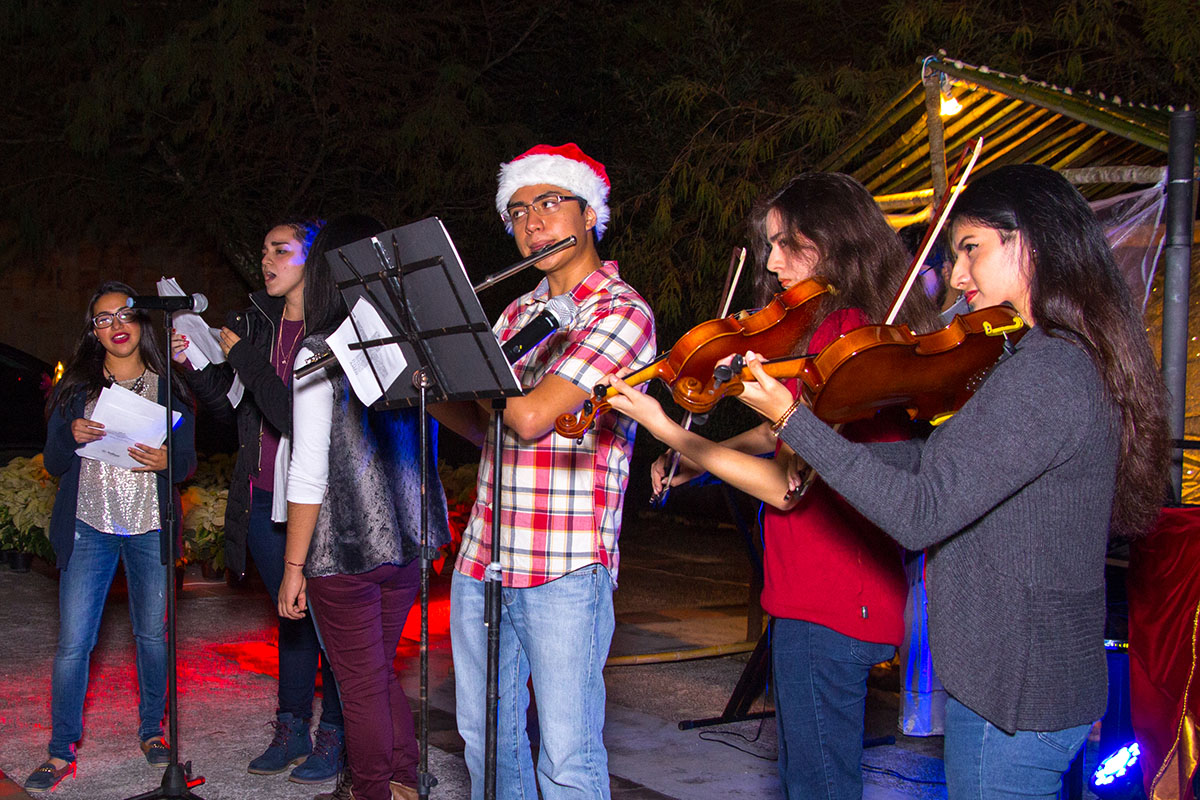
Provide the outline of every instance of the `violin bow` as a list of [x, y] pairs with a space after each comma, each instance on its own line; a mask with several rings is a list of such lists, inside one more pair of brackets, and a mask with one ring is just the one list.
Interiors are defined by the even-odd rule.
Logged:
[[926, 233], [918, 253], [910, 267], [906, 280], [894, 299], [885, 322], [886, 326], [893, 324], [919, 273], [920, 267], [928, 256], [950, 213], [958, 196], [966, 182], [979, 157], [983, 144], [983, 137], [977, 137], [973, 142], [966, 145], [954, 171], [957, 176], [955, 184], [942, 199], [936, 217], [936, 222]]
[[[733, 252], [727, 273], [721, 306], [717, 319], [722, 319], [728, 315], [734, 293], [738, 284], [746, 258], [747, 252], [745, 247], [736, 247]], [[650, 501], [653, 506], [658, 507], [664, 505], [671, 488], [671, 483], [678, 471], [681, 455], [677, 450], [672, 450], [669, 469], [662, 490], [653, 496]], [[689, 431], [694, 419], [694, 414], [688, 410], [681, 424], [685, 431]]]

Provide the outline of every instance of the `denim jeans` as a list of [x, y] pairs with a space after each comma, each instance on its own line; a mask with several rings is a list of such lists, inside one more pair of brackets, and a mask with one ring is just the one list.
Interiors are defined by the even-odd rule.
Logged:
[[[501, 800], [537, 800], [539, 784], [544, 800], [610, 797], [607, 755], [602, 739], [606, 696], [602, 672], [614, 629], [611, 577], [603, 566], [592, 565], [536, 587], [502, 589], [500, 644], [496, 790]], [[485, 583], [455, 572], [451, 592], [451, 634], [455, 672], [457, 720], [471, 781], [471, 800], [483, 798], [486, 713], [486, 670]], [[529, 702], [528, 680], [531, 676], [537, 703], [540, 743], [536, 779], [525, 721]]]
[[785, 796], [791, 800], [860, 800], [863, 792], [861, 764], [867, 677], [872, 666], [891, 659], [896, 651], [893, 645], [861, 641], [814, 623], [777, 617], [771, 624], [771, 647], [778, 734], [778, 766]]
[[[311, 614], [300, 620], [290, 620], [278, 616], [278, 712], [290, 713], [301, 719], [310, 719], [312, 714], [316, 674], [321, 647]], [[282, 581], [286, 538], [286, 525], [271, 521], [272, 492], [254, 488], [252, 494], [247, 546], [274, 605]], [[321, 657], [320, 661], [322, 669], [323, 699], [321, 721], [339, 728], [343, 727], [343, 717], [338, 688], [329, 659]]]
[[1021, 731], [1009, 734], [996, 727], [951, 696], [947, 701], [944, 759], [949, 800], [999, 800], [1003, 798], [1057, 798], [1063, 776], [1084, 743], [1092, 725], [1086, 724], [1051, 732]]
[[61, 571], [59, 591], [60, 629], [52, 676], [52, 732], [48, 755], [68, 761], [75, 760], [73, 746], [82, 736], [82, 717], [89, 676], [90, 655], [96, 643], [105, 603], [119, 560], [123, 561], [128, 587], [129, 612], [136, 646], [136, 663], [139, 691], [139, 741], [162, 735], [166, 698], [167, 656], [166, 631], [166, 592], [167, 568], [162, 562], [159, 531], [127, 536], [101, 532], [76, 519], [74, 548], [67, 566]]
[[345, 689], [346, 745], [353, 782], [353, 796], [359, 800], [390, 800], [389, 780], [415, 787], [418, 775], [418, 749], [410, 706], [393, 666], [398, 642], [419, 587], [419, 561], [415, 560], [404, 566], [385, 564], [362, 574], [315, 577], [307, 580], [308, 603], [322, 621], [321, 626], [331, 659]]

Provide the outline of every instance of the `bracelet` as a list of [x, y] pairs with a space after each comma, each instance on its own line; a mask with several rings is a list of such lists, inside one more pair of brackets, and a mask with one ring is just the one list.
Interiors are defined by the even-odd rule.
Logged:
[[288, 560], [285, 556], [284, 561], [285, 565], [289, 565], [303, 569], [306, 565], [303, 563], [298, 563]]
[[777, 438], [797, 408], [803, 403], [802, 396], [795, 400], [783, 414], [771, 425], [770, 430], [773, 436]]

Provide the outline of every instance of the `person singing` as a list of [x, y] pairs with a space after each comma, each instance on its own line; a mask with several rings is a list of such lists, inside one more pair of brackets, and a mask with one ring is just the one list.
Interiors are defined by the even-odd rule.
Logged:
[[928, 440], [885, 445], [856, 444], [836, 435], [747, 355], [759, 383], [748, 383], [742, 399], [774, 423], [772, 429], [850, 503], [908, 548], [927, 548], [931, 647], [935, 667], [947, 690], [945, 762], [949, 798], [1056, 797], [1062, 777], [1106, 703], [1104, 559], [1109, 536], [1139, 536], [1151, 526], [1167, 493], [1167, 436], [1165, 391], [1144, 333], [1144, 326], [1094, 214], [1069, 181], [1044, 166], [1004, 166], [972, 182], [959, 198], [950, 222], [954, 261], [951, 284], [976, 308], [1010, 303], [1032, 327], [955, 416], [934, 430]]
[[[60, 479], [48, 533], [60, 568], [58, 645], [53, 665], [49, 757], [24, 783], [27, 793], [48, 792], [76, 768], [75, 743], [82, 737], [83, 709], [88, 684], [90, 655], [96, 642], [107, 595], [119, 560], [124, 564], [136, 652], [140, 749], [150, 765], [162, 768], [170, 762], [170, 750], [162, 734], [167, 687], [166, 598], [171, 535], [176, 537], [176, 553], [182, 552], [182, 515], [178, 491], [167, 483], [168, 449], [137, 443], [127, 451], [140, 466], [130, 469], [77, 455], [78, 447], [105, 437], [105, 426], [90, 419], [102, 390], [115, 384], [155, 403], [165, 399], [168, 380], [172, 381], [173, 409], [183, 416], [172, 433], [172, 478], [179, 484], [195, 471], [194, 416], [187, 387], [169, 367], [145, 311], [127, 307], [126, 301], [137, 293], [125, 283], [110, 281], [102, 283], [90, 300], [78, 344], [50, 401], [44, 467]], [[175, 531], [163, 530], [169, 502], [174, 504]]]
[[[788, 496], [789, 480], [801, 469], [790, 449], [778, 447], [766, 424], [719, 444], [685, 430], [666, 415], [656, 400], [612, 379], [621, 394], [612, 400], [613, 409], [629, 416], [684, 457], [674, 483], [685, 482], [705, 471], [763, 501], [764, 567], [763, 607], [771, 616], [770, 646], [778, 735], [778, 766], [785, 796], [794, 800], [862, 797], [861, 758], [868, 673], [873, 665], [890, 660], [902, 639], [907, 586], [898, 546], [818, 480], [801, 496]], [[794, 353], [817, 352], [842, 334], [887, 316], [889, 302], [905, 278], [907, 255], [868, 191], [852, 177], [836, 173], [803, 173], [755, 205], [750, 222], [757, 256], [756, 283], [763, 301], [808, 279], [821, 279], [833, 288], [810, 302], [820, 303], [814, 326], [795, 344]], [[845, 427], [842, 434], [854, 441], [890, 441], [910, 435], [905, 414], [886, 413]], [[902, 318], [921, 329], [937, 325], [932, 306], [925, 295], [912, 296]], [[666, 456], [652, 466], [653, 487], [660, 491], [666, 478]]]
[[[228, 362], [183, 373], [201, 401], [217, 418], [236, 422], [238, 448], [225, 515], [225, 553], [227, 566], [239, 578], [245, 574], [247, 548], [274, 605], [284, 573], [283, 557], [286, 535], [286, 483], [292, 426], [291, 371], [306, 331], [305, 304], [306, 256], [323, 223], [311, 220], [286, 222], [273, 226], [263, 239], [261, 264], [265, 288], [251, 294], [249, 308], [230, 316], [229, 324], [220, 331], [220, 345]], [[344, 724], [338, 686], [310, 618], [293, 619], [278, 618], [277, 656], [278, 660], [277, 708], [272, 739], [265, 750], [249, 762], [247, 772], [260, 775], [276, 775], [299, 763], [290, 773], [289, 781], [306, 784], [328, 781], [337, 775], [344, 761]], [[322, 704], [315, 745], [310, 732], [318, 664], [321, 670]], [[234, 409], [227, 394], [236, 375], [246, 390]], [[176, 359], [185, 363], [186, 338], [175, 336]]]
[[[487, 630], [484, 625], [484, 573], [494, 546], [504, 575], [501, 619], [497, 796], [503, 798], [566, 798], [609, 798], [607, 754], [602, 740], [606, 691], [602, 674], [614, 627], [612, 597], [618, 570], [618, 536], [635, 425], [612, 414], [576, 444], [553, 433], [556, 416], [579, 410], [601, 377], [622, 367], [648, 363], [655, 351], [654, 321], [647, 303], [619, 275], [616, 262], [601, 260], [595, 246], [609, 222], [609, 181], [604, 166], [573, 144], [534, 147], [501, 167], [495, 205], [523, 257], [574, 234], [578, 244], [537, 263], [544, 277], [535, 289], [509, 304], [493, 330], [505, 342], [538, 315], [552, 296], [566, 295], [577, 309], [576, 318], [523, 357], [514, 369], [527, 394], [507, 401], [501, 447], [504, 493], [492, 498], [493, 447], [490, 404], [455, 405], [453, 420], [446, 406], [433, 409], [448, 425], [479, 444], [488, 436], [479, 471], [476, 498], [452, 579], [451, 620], [458, 729], [463, 738], [474, 800], [484, 795]], [[530, 677], [536, 694], [541, 742], [536, 775], [525, 724]], [[498, 541], [492, 542], [492, 516], [499, 510]]]

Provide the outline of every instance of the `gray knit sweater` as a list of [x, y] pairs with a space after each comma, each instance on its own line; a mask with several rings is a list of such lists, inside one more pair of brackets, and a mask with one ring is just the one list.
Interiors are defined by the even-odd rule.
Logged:
[[845, 440], [803, 408], [792, 415], [781, 436], [825, 481], [898, 542], [913, 550], [928, 548], [929, 614], [933, 663], [950, 695], [1003, 730], [1055, 730], [1090, 722], [1104, 714], [1106, 699], [1104, 562], [1119, 449], [1119, 419], [1090, 357], [1074, 342], [1047, 335], [1036, 326], [1020, 340], [1013, 355], [1000, 363], [974, 397], [925, 441], [862, 445]]

